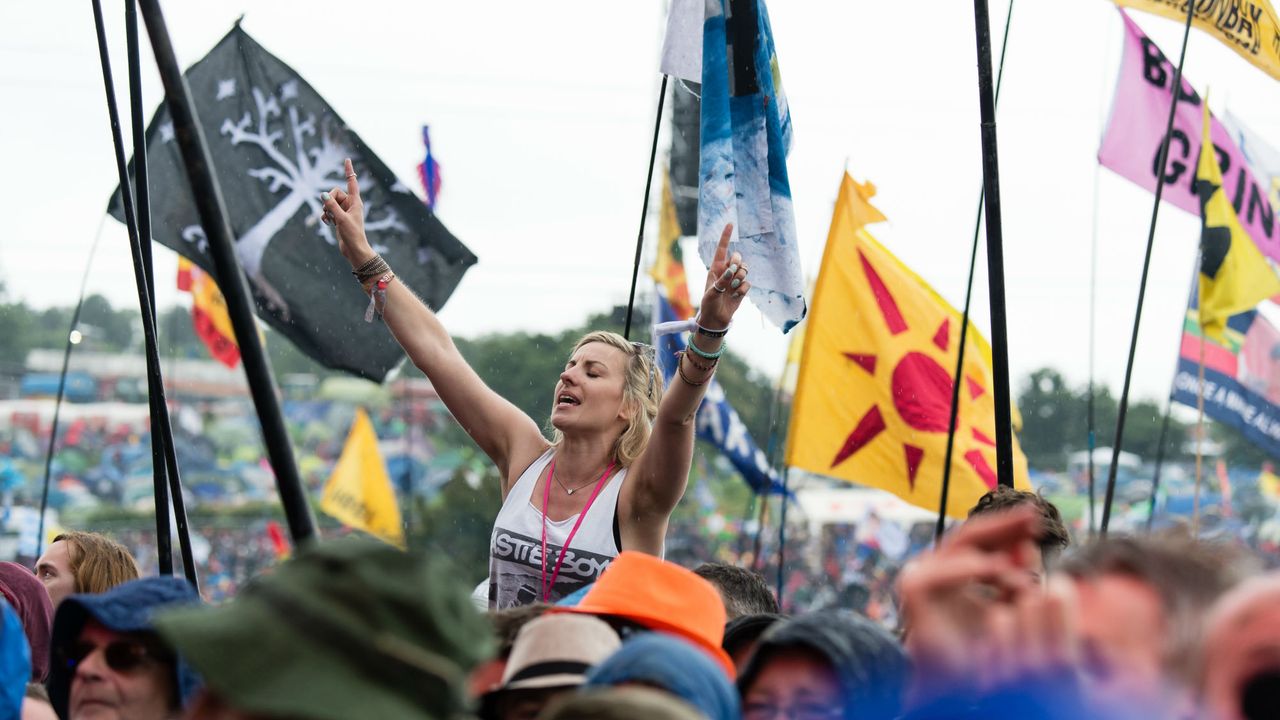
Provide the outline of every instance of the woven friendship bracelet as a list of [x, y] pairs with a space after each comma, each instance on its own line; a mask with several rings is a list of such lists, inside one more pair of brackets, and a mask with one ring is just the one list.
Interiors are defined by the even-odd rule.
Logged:
[[358, 268], [352, 271], [352, 273], [362, 285], [367, 286], [371, 281], [376, 279], [390, 270], [389, 266], [380, 255], [376, 255], [368, 261], [367, 261]]
[[713, 353], [705, 351], [698, 347], [691, 337], [687, 346], [693, 353], [707, 360], [717, 360], [726, 350], [727, 344], [722, 343], [720, 348]]
[[683, 370], [682, 363], [678, 362], [677, 365], [677, 372], [680, 379], [688, 385], [695, 387], [699, 387], [705, 385], [711, 379], [712, 375], [708, 375], [706, 378], [699, 382], [695, 382], [687, 377]]

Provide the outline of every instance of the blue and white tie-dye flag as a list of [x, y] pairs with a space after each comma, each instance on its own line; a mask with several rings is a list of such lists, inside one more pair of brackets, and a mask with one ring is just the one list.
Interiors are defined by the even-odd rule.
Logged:
[[734, 223], [734, 239], [730, 249], [739, 251], [750, 272], [750, 297], [765, 316], [786, 333], [807, 314], [791, 196], [785, 159], [791, 143], [791, 120], [781, 81], [767, 10], [763, 0], [706, 0], [703, 38], [700, 176], [698, 219], [699, 253], [709, 266], [726, 223]]

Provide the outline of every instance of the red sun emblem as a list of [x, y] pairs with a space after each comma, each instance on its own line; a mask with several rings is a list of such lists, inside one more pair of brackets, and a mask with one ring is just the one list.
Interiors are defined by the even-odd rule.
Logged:
[[[919, 351], [908, 351], [898, 359], [891, 372], [890, 383], [894, 409], [905, 424], [914, 430], [931, 433], [946, 433], [948, 428], [953, 382], [950, 372], [929, 355]], [[911, 330], [892, 294], [866, 256], [858, 250], [861, 266], [890, 334], [895, 336]], [[887, 429], [880, 405], [872, 405], [859, 420], [832, 461], [833, 468], [854, 455]], [[972, 449], [962, 456], [989, 488], [994, 488], [997, 481], [996, 474], [978, 449]], [[913, 490], [917, 474], [925, 456], [924, 448], [903, 442], [903, 454], [909, 483]], [[880, 364], [876, 354], [844, 352], [845, 357], [874, 377]], [[951, 320], [946, 317], [929, 340], [944, 353], [950, 349]], [[985, 388], [972, 376], [965, 377], [970, 400], [985, 394]], [[985, 445], [994, 446], [994, 442], [977, 428], [970, 428], [972, 438]]]

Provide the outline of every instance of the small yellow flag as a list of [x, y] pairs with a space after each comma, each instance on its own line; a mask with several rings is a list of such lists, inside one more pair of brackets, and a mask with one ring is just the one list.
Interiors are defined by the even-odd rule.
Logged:
[[1205, 336], [1225, 344], [1223, 332], [1230, 317], [1253, 308], [1261, 301], [1280, 292], [1280, 279], [1258, 247], [1241, 225], [1224, 189], [1219, 162], [1210, 137], [1211, 119], [1207, 93], [1202, 102], [1203, 114], [1202, 151], [1198, 163], [1195, 186], [1202, 208], [1201, 258], [1198, 278], [1200, 323]]
[[[806, 326], [805, 339], [788, 438], [787, 465], [857, 484], [888, 490], [914, 505], [936, 511], [939, 504], [961, 316], [921, 279], [868, 233], [854, 209], [866, 201], [860, 187], [846, 175], [839, 195]], [[970, 324], [961, 387], [947, 514], [962, 518], [981, 495], [996, 486], [993, 384], [990, 348]], [[1014, 485], [1027, 489], [1027, 463], [1014, 438]]]
[[322, 510], [348, 526], [368, 533], [384, 541], [402, 548], [406, 546], [402, 521], [392, 485], [379, 451], [373, 425], [364, 409], [359, 409], [340, 457], [324, 489], [320, 505]]

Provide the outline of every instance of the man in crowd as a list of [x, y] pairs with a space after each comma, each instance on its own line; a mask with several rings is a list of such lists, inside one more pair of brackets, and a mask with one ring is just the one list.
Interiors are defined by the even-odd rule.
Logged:
[[416, 718], [438, 720], [454, 717], [466, 707], [466, 674], [491, 653], [490, 628], [469, 601], [469, 589], [460, 585], [458, 576], [435, 556], [405, 552], [374, 541], [351, 537], [307, 547], [270, 574], [245, 587], [233, 602], [217, 608], [185, 609], [163, 615], [155, 621], [161, 634], [201, 673], [206, 686], [187, 711], [189, 720], [243, 720], [286, 717], [295, 720], [327, 720], [338, 718]]
[[983, 495], [969, 512], [968, 518], [987, 516], [1024, 506], [1033, 508], [1040, 515], [1040, 536], [1035, 546], [1040, 558], [1030, 564], [1034, 576], [1041, 579], [1047, 578], [1050, 569], [1064, 550], [1070, 545], [1070, 536], [1057, 507], [1039, 494], [1001, 485]]
[[1111, 536], [1084, 546], [1063, 560], [1061, 569], [1072, 581], [1078, 609], [1075, 620], [1083, 650], [1083, 675], [1089, 695], [1109, 706], [1154, 712], [1163, 717], [1188, 717], [1194, 712], [1198, 665], [1207, 616], [1214, 603], [1244, 576], [1247, 566], [1242, 559], [1222, 547], [1196, 540], [1185, 534], [1163, 534], [1151, 536]]
[[718, 562], [706, 562], [694, 568], [693, 572], [709, 582], [717, 589], [724, 603], [728, 622], [743, 616], [762, 614], [775, 614], [779, 612], [778, 602], [762, 576], [755, 572], [729, 564]]
[[68, 532], [57, 536], [36, 563], [36, 575], [44, 584], [55, 608], [68, 596], [75, 593], [102, 593], [116, 586], [139, 577], [138, 565], [126, 547], [103, 535], [86, 532]]
[[71, 595], [60, 605], [55, 616], [51, 644], [52, 661], [47, 685], [52, 706], [62, 720], [166, 720], [177, 717], [198, 683], [196, 676], [155, 633], [151, 617], [158, 608], [198, 604], [199, 598], [189, 582], [173, 577], [150, 577], [127, 582], [99, 595]]

